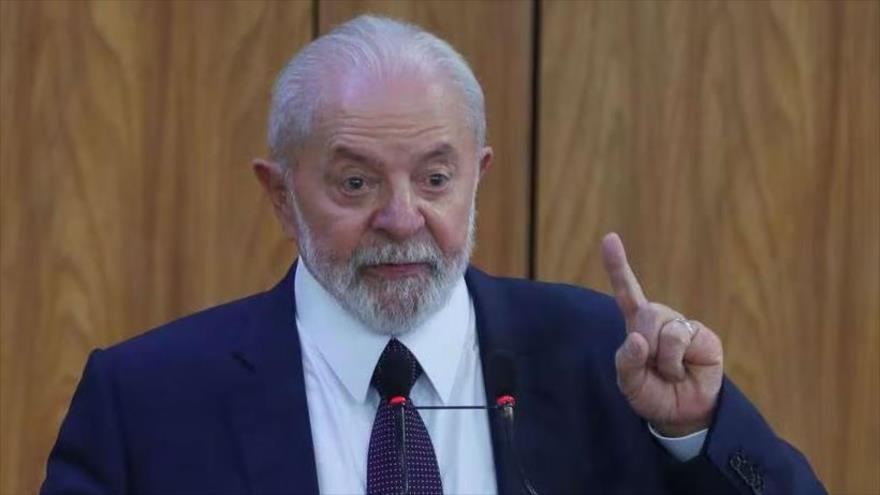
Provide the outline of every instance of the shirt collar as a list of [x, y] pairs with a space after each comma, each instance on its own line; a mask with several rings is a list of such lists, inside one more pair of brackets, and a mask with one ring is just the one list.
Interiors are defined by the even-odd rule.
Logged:
[[[313, 276], [301, 259], [295, 271], [295, 296], [298, 330], [304, 333], [328, 363], [335, 374], [355, 400], [366, 401], [373, 371], [381, 354], [391, 337], [370, 329], [347, 311]], [[471, 324], [471, 304], [464, 278], [462, 277], [455, 285], [447, 302], [435, 313], [417, 327], [397, 337], [415, 355], [425, 374], [443, 404], [448, 403]]]

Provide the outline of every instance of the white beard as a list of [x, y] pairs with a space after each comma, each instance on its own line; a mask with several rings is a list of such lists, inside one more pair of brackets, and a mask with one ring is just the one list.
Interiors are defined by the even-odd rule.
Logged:
[[[446, 304], [455, 286], [466, 270], [474, 245], [476, 208], [474, 195], [469, 213], [467, 238], [464, 246], [458, 251], [446, 257], [433, 238], [427, 235], [422, 238], [413, 238], [400, 243], [391, 242], [376, 246], [358, 246], [348, 261], [340, 262], [333, 260], [326, 250], [317, 245], [310, 229], [304, 221], [297, 201], [291, 197], [298, 227], [298, 245], [301, 258], [315, 278], [345, 309], [372, 330], [382, 334], [398, 336], [416, 327]], [[388, 263], [423, 263], [429, 267], [428, 277], [407, 277], [397, 280], [380, 281], [373, 278], [367, 279], [363, 274], [363, 269], [368, 266]]]

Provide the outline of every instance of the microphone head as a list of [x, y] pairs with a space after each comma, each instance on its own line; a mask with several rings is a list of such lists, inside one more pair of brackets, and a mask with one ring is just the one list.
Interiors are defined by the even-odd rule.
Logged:
[[385, 359], [379, 371], [379, 382], [383, 386], [379, 393], [386, 399], [400, 396], [407, 397], [410, 390], [411, 366], [403, 352], [395, 352], [389, 354]]
[[500, 350], [492, 354], [489, 359], [489, 365], [487, 369], [489, 377], [488, 383], [492, 389], [494, 397], [509, 396], [515, 396], [516, 390], [516, 382], [517, 376], [515, 359], [511, 352], [504, 350]]

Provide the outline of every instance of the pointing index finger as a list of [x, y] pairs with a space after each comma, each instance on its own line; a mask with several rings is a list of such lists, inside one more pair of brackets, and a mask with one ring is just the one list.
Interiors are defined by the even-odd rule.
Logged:
[[609, 232], [602, 240], [602, 250], [604, 266], [612, 286], [615, 299], [628, 322], [634, 317], [638, 308], [646, 304], [647, 300], [638, 281], [627, 260], [623, 244], [618, 234]]

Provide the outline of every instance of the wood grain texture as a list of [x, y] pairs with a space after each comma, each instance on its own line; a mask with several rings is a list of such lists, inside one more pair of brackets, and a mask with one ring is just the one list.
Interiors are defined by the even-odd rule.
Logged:
[[2, 136], [2, 321], [0, 494], [34, 493], [43, 475], [46, 459], [90, 349], [114, 343], [171, 319], [226, 300], [268, 288], [281, 277], [293, 256], [249, 167], [251, 158], [265, 154], [265, 123], [272, 79], [288, 57], [311, 38], [311, 2], [2, 2], [2, 75], [0, 81]]
[[335, 0], [319, 2], [320, 31], [324, 33], [335, 25], [346, 21], [362, 13], [382, 14], [416, 23], [449, 42], [468, 60], [483, 87], [486, 98], [489, 143], [495, 150], [494, 166], [481, 182], [478, 203], [477, 247], [474, 254], [474, 264], [493, 273], [511, 276], [526, 276], [528, 267], [528, 234], [530, 174], [531, 92], [532, 55], [531, 48], [532, 4], [526, 1], [462, 0], [424, 0], [407, 2], [391, 0]]
[[781, 433], [809, 457], [831, 493], [880, 493], [880, 351], [880, 174], [880, 2], [586, 2], [546, 1], [542, 6], [539, 142], [537, 185], [538, 277], [610, 289], [601, 267], [599, 240], [606, 231], [620, 231], [648, 295], [716, 328], [725, 342], [726, 369]]
[[[597, 246], [604, 231], [620, 230], [648, 293], [715, 327], [725, 340], [728, 370], [781, 433], [805, 451], [832, 493], [880, 493], [880, 193], [880, 2], [543, 2], [541, 27], [537, 253], [528, 253], [532, 3], [523, 1], [347, 1], [319, 2], [320, 31], [367, 10], [415, 21], [450, 41], [468, 58], [486, 90], [490, 138], [497, 160], [481, 187], [477, 263], [495, 273], [523, 276], [533, 255], [539, 277], [607, 288]], [[288, 57], [311, 37], [311, 2], [0, 2], [0, 342], [0, 494], [33, 493], [42, 476], [45, 460], [88, 352], [197, 309], [265, 288], [280, 276], [292, 256], [246, 164], [264, 151], [265, 115], [272, 78]]]

